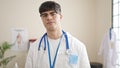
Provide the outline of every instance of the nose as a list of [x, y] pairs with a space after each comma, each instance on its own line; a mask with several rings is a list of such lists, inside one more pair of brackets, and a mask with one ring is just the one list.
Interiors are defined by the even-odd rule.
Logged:
[[46, 18], [47, 20], [51, 20], [52, 18], [52, 17], [49, 13]]

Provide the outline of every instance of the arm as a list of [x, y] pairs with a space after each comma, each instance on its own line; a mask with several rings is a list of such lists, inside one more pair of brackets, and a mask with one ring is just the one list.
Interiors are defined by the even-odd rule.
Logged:
[[80, 63], [79, 61], [80, 68], [91, 68], [90, 65], [89, 59], [88, 58], [87, 51], [85, 45], [82, 45], [82, 48], [80, 54]]
[[33, 65], [32, 59], [33, 51], [31, 46], [30, 48], [26, 59], [25, 68], [33, 68], [32, 63]]

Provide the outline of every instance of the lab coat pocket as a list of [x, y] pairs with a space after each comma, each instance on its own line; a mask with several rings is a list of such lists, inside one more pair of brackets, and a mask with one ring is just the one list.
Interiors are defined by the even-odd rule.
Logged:
[[69, 59], [69, 63], [72, 68], [78, 68], [78, 55], [74, 54], [70, 54], [68, 58]]
[[70, 55], [69, 58], [69, 63], [72, 64], [77, 64], [78, 62], [78, 56], [76, 55]]

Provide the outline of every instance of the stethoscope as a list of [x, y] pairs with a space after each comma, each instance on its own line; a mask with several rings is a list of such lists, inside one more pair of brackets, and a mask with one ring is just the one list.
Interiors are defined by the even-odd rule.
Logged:
[[[40, 50], [41, 44], [44, 39], [44, 52], [46, 49], [46, 40], [45, 36], [48, 34], [46, 32], [41, 38], [39, 43], [38, 50], [39, 52]], [[69, 46], [68, 37], [65, 31], [62, 31], [65, 38], [66, 44], [66, 50], [68, 51], [69, 50]]]
[[[61, 42], [62, 37], [64, 36], [66, 43], [66, 54], [69, 55], [70, 53], [69, 46], [68, 37], [66, 33], [67, 32], [62, 31], [63, 33], [60, 39], [56, 52], [53, 62], [52, 64], [50, 53], [50, 49], [49, 45], [50, 47], [48, 39], [46, 39], [47, 33], [46, 33], [41, 37], [38, 48], [38, 51], [40, 51], [40, 49], [42, 41], [44, 41], [44, 51], [46, 51], [46, 44], [48, 47], [48, 52], [49, 62], [50, 68], [54, 68], [55, 66], [56, 59], [58, 50]], [[47, 45], [46, 43], [47, 41]]]

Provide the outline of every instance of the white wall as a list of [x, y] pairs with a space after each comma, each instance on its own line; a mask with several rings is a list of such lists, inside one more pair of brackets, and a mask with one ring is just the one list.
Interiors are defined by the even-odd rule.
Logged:
[[[61, 23], [64, 29], [64, 30], [69, 32], [74, 36], [76, 37], [84, 43], [85, 43], [90, 61], [94, 61], [98, 62], [101, 61], [97, 55], [98, 50], [100, 45], [101, 39], [105, 31], [106, 31], [110, 24], [111, 20], [110, 10], [111, 6], [110, 7], [111, 1], [109, 0], [55, 0], [61, 4], [63, 17], [62, 23]], [[0, 0], [0, 42], [6, 41], [11, 42], [11, 28], [24, 28], [28, 30], [29, 38], [39, 38], [45, 31], [45, 30], [40, 19], [38, 9], [40, 5], [44, 0]], [[27, 52], [16, 52], [10, 51], [6, 54], [7, 56], [12, 55], [17, 55], [17, 57], [11, 62], [8, 65], [9, 68], [13, 68], [14, 63], [17, 62], [20, 67], [20, 68], [24, 68], [25, 61]]]
[[[96, 23], [97, 25], [96, 26], [97, 30], [96, 35], [97, 33], [97, 46], [96, 44], [97, 48], [96, 49], [98, 50], [100, 46], [101, 41], [104, 35], [109, 29], [111, 27], [112, 19], [112, 0], [96, 0], [97, 8], [97, 16], [96, 14], [97, 19]], [[97, 56], [97, 61], [102, 62], [103, 57], [102, 60], [100, 57], [102, 56]]]

